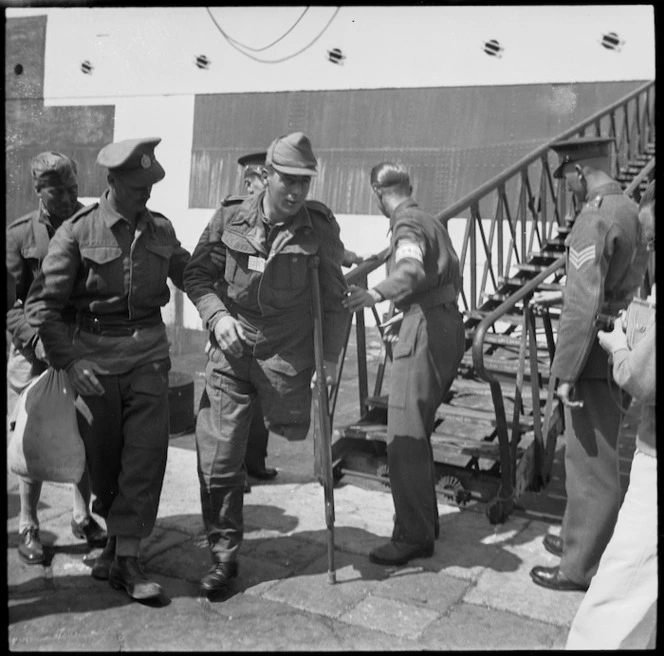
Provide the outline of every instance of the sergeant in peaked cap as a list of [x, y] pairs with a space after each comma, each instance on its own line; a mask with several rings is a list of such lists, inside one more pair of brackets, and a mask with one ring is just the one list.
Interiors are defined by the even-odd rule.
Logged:
[[109, 144], [100, 151], [97, 157], [97, 163], [107, 168], [115, 175], [122, 178], [136, 186], [151, 186], [165, 177], [165, 171], [156, 159], [154, 153], [154, 149], [162, 140], [158, 137], [138, 138], [125, 140]]
[[636, 203], [623, 193], [621, 185], [610, 176], [611, 138], [591, 137], [558, 143], [551, 147], [560, 155], [560, 165], [553, 175], [563, 177], [579, 208], [566, 242], [567, 252], [566, 278], [554, 357], [549, 372], [558, 382], [556, 393], [564, 410], [566, 447], [565, 460], [567, 502], [560, 536], [547, 535], [544, 541], [545, 549], [560, 556], [560, 564], [554, 567], [538, 565], [529, 572], [535, 584], [557, 591], [586, 590], [594, 576], [613, 531], [620, 508], [619, 441], [622, 408], [616, 398], [621, 398], [613, 380], [607, 354], [597, 340], [597, 315], [616, 315], [629, 304], [643, 280], [647, 263], [646, 246], [641, 234]]
[[614, 139], [610, 137], [582, 137], [570, 140], [562, 141], [552, 145], [551, 148], [558, 154], [560, 159], [559, 164], [553, 173], [553, 178], [560, 178], [564, 177], [564, 169], [569, 164], [578, 164], [585, 163], [592, 160], [596, 167], [609, 173], [610, 159], [612, 152], [612, 146]]

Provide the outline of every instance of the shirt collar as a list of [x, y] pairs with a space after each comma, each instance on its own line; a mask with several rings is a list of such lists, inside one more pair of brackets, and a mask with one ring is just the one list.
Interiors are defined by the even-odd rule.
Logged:
[[[101, 197], [100, 200], [100, 212], [103, 220], [107, 227], [111, 228], [121, 220], [129, 222], [126, 218], [116, 211], [112, 206], [108, 198], [109, 190], [107, 189]], [[137, 217], [136, 227], [140, 228], [142, 224], [147, 224], [152, 230], [154, 227], [154, 220], [150, 212], [147, 208], [145, 208]]]

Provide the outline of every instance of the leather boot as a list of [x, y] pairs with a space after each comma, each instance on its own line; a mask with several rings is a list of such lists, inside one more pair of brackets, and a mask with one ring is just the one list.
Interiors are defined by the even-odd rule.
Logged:
[[44, 561], [44, 553], [39, 534], [39, 529], [34, 526], [29, 526], [21, 532], [19, 536], [18, 553], [21, 560], [27, 564], [42, 564]]
[[107, 542], [107, 533], [92, 516], [88, 516], [79, 524], [76, 520], [72, 519], [71, 524], [72, 534], [79, 539], [85, 540], [90, 548], [98, 547], [104, 547]]
[[108, 580], [111, 566], [115, 559], [116, 541], [116, 536], [112, 536], [107, 539], [107, 541], [102, 552], [95, 561], [91, 573], [92, 577], [98, 580]]
[[369, 553], [369, 560], [374, 563], [383, 565], [394, 566], [404, 565], [411, 560], [417, 558], [427, 558], [432, 556], [434, 552], [434, 545], [418, 545], [401, 542], [391, 541], [381, 546], [373, 549]]
[[157, 583], [149, 580], [145, 574], [136, 556], [117, 556], [116, 557], [110, 568], [108, 581], [110, 585], [115, 589], [124, 588], [130, 597], [137, 600], [144, 600], [157, 598], [162, 594], [162, 588]]
[[237, 561], [219, 562], [215, 563], [201, 580], [201, 588], [208, 594], [227, 590], [232, 580], [237, 578], [239, 569]]

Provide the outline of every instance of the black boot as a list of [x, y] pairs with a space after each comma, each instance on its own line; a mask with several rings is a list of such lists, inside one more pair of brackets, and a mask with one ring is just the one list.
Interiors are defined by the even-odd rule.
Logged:
[[232, 580], [237, 578], [239, 569], [237, 561], [219, 562], [215, 563], [201, 580], [201, 586], [202, 590], [209, 594], [217, 592], [224, 591], [228, 589]]
[[161, 586], [155, 582], [149, 580], [145, 574], [136, 556], [117, 556], [109, 569], [109, 584], [115, 589], [124, 588], [130, 597], [134, 599], [141, 600], [153, 599], [159, 597], [162, 592]]

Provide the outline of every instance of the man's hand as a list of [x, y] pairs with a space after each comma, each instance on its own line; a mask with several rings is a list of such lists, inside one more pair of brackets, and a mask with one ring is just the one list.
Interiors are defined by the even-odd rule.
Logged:
[[613, 354], [616, 351], [621, 349], [628, 348], [627, 339], [623, 322], [623, 316], [621, 313], [616, 319], [614, 323], [613, 330], [609, 331], [598, 330], [597, 338], [600, 344], [609, 354]]
[[[325, 361], [324, 365], [326, 380], [326, 384], [328, 388], [328, 392], [336, 383], [337, 371], [337, 366], [336, 362], [330, 361]], [[311, 388], [314, 389], [317, 381], [317, 373], [318, 372], [314, 371], [311, 384]]]
[[43, 344], [40, 338], [37, 338], [34, 348], [34, 355], [37, 360], [44, 362], [48, 362], [48, 358], [47, 358]]
[[530, 301], [530, 306], [548, 307], [562, 302], [563, 296], [562, 291], [544, 291], [534, 294]]
[[387, 343], [394, 344], [398, 339], [400, 329], [402, 324], [403, 314], [399, 313], [383, 323], [379, 325], [383, 330], [382, 337], [383, 341]]
[[346, 294], [346, 299], [341, 302], [343, 306], [353, 313], [365, 307], [372, 307], [377, 302], [377, 298], [368, 290], [352, 284]]
[[583, 401], [576, 401], [570, 400], [573, 392], [573, 385], [567, 382], [563, 382], [558, 385], [557, 391], [557, 395], [563, 404], [564, 405], [570, 408], [582, 408], [584, 404]]
[[245, 332], [242, 326], [236, 319], [229, 315], [226, 315], [219, 320], [214, 327], [214, 335], [218, 345], [225, 353], [237, 357], [242, 355], [243, 342], [246, 338]]
[[105, 392], [103, 387], [95, 375], [94, 371], [97, 370], [97, 366], [92, 362], [84, 359], [80, 359], [73, 362], [67, 367], [66, 372], [72, 385], [77, 393], [82, 396], [103, 396]]

